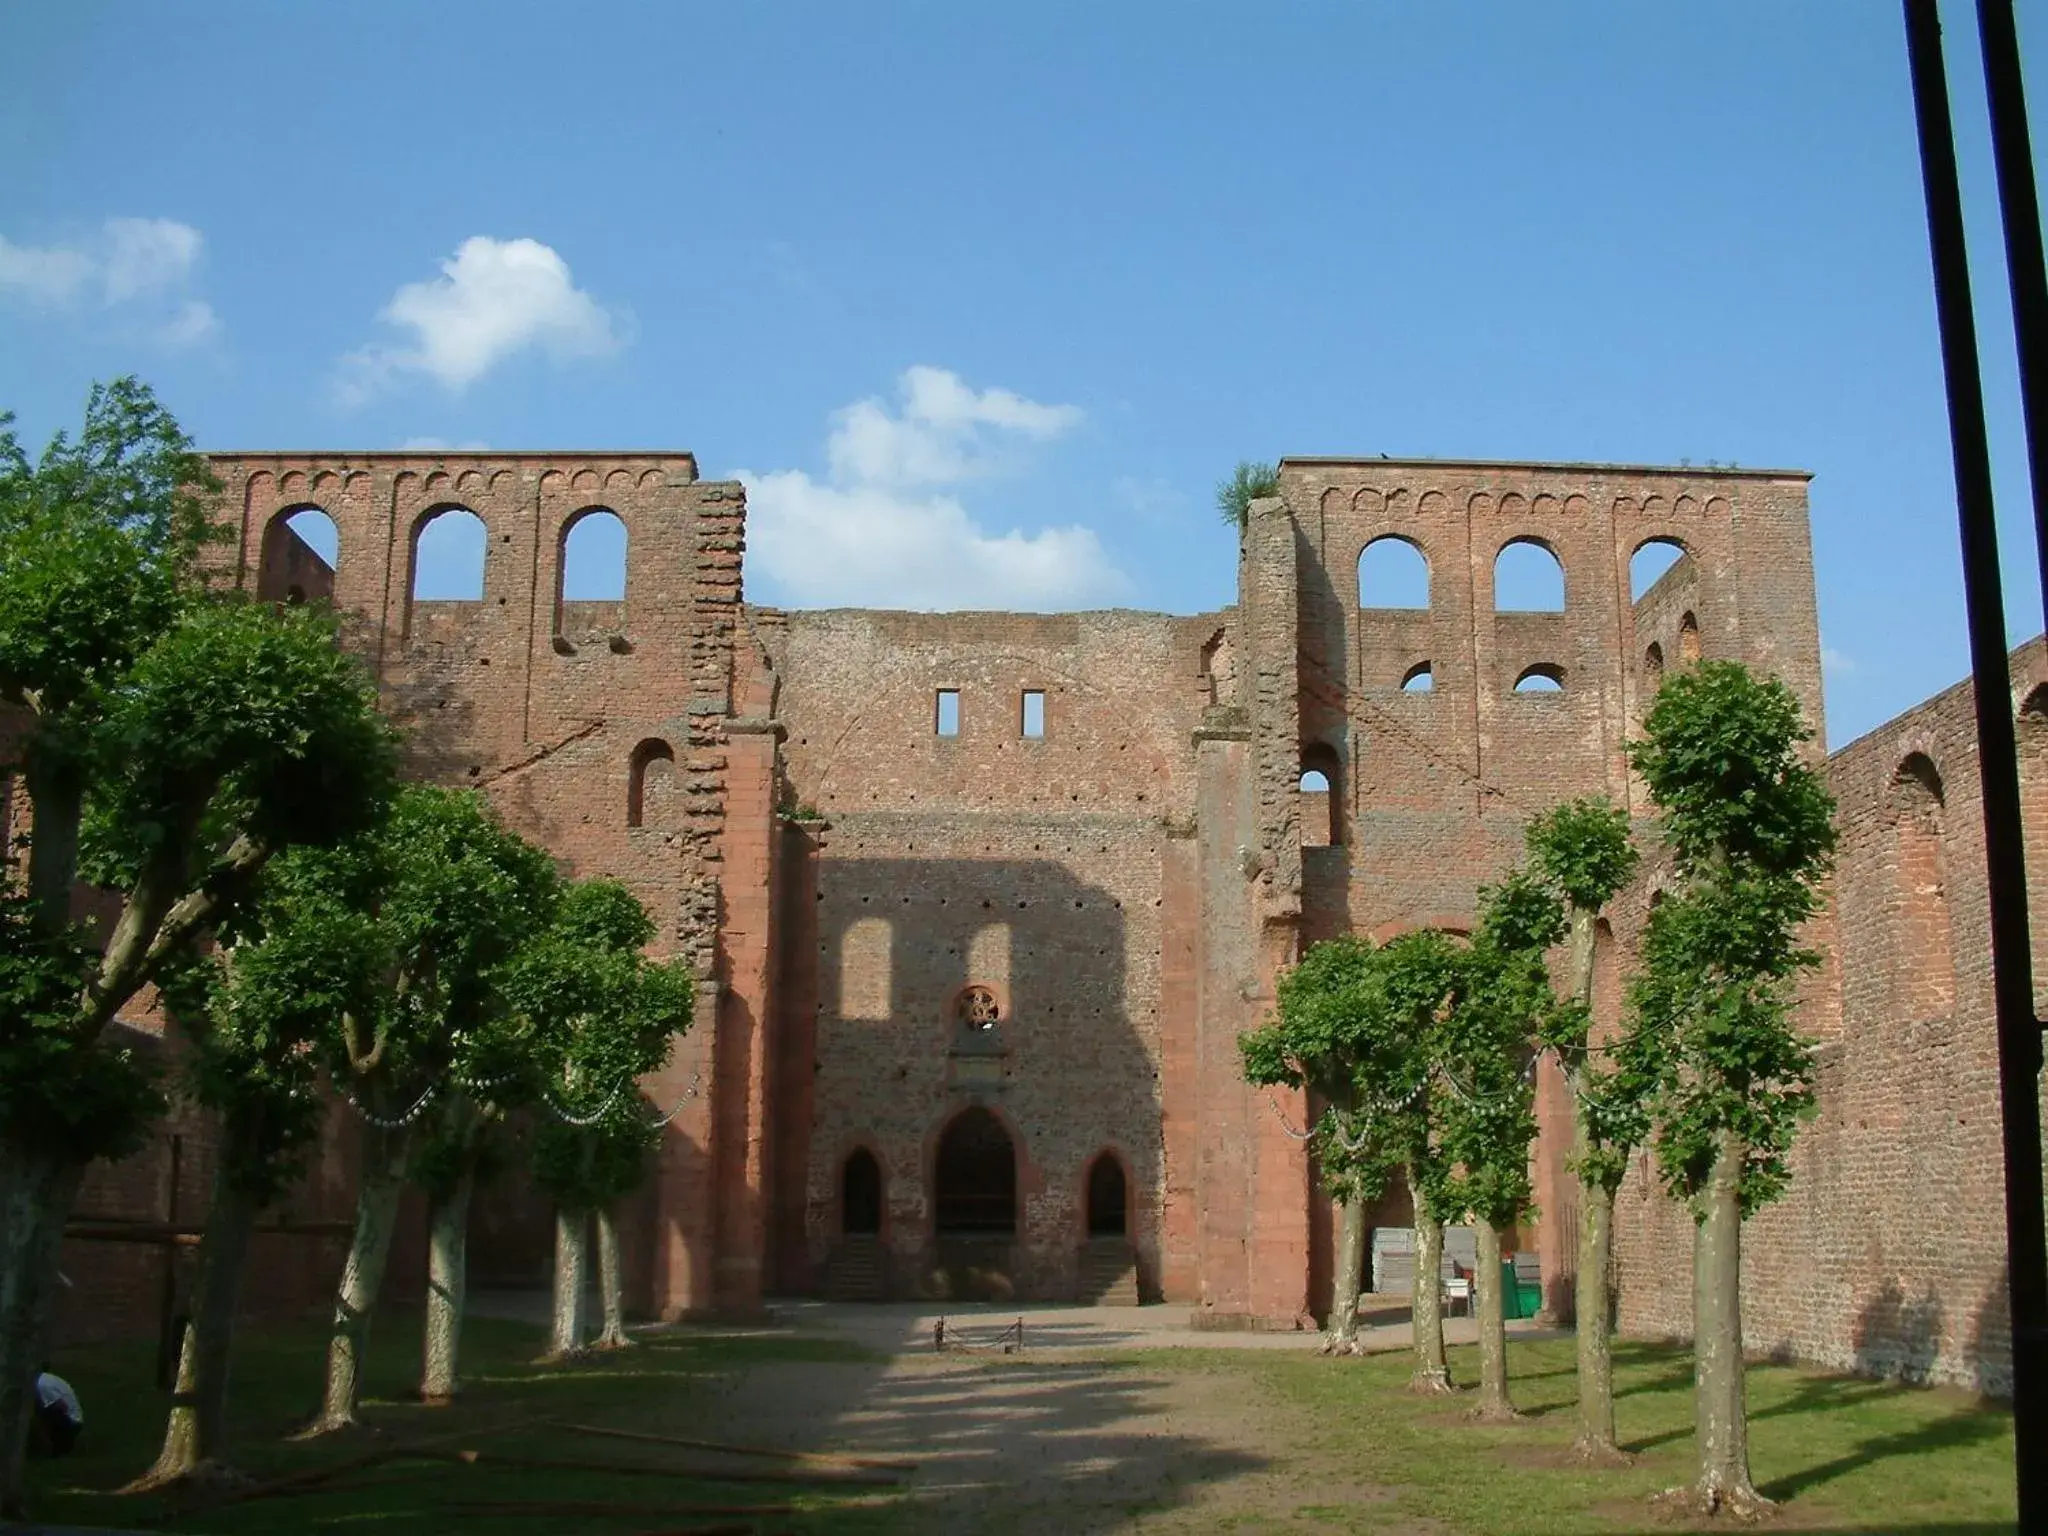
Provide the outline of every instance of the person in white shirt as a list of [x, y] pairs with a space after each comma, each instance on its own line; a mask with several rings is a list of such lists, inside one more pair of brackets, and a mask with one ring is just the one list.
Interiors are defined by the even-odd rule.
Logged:
[[46, 1362], [38, 1370], [36, 1382], [38, 1422], [52, 1454], [60, 1456], [69, 1453], [75, 1445], [83, 1425], [82, 1407], [74, 1390], [68, 1382], [51, 1372]]

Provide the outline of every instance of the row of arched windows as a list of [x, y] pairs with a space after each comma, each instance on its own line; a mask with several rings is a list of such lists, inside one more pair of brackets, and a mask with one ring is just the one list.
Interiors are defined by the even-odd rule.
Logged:
[[[1369, 609], [1426, 610], [1432, 606], [1429, 562], [1420, 545], [1404, 535], [1385, 534], [1367, 543], [1358, 559], [1359, 606]], [[1566, 573], [1553, 548], [1540, 537], [1524, 535], [1508, 540], [1497, 552], [1494, 564], [1493, 594], [1495, 611], [1563, 612], [1566, 604]], [[1638, 601], [1689, 552], [1677, 540], [1658, 536], [1639, 545], [1630, 562], [1632, 600]]]
[[[1004, 1123], [988, 1109], [975, 1105], [960, 1112], [942, 1132], [934, 1161], [931, 1208], [935, 1236], [1015, 1236], [1018, 1211], [1017, 1170], [1014, 1144]], [[880, 1235], [887, 1206], [885, 1175], [873, 1151], [859, 1146], [846, 1157], [840, 1173], [840, 1227], [844, 1236]], [[1086, 1233], [1090, 1238], [1126, 1236], [1130, 1228], [1129, 1183], [1123, 1164], [1114, 1152], [1104, 1149], [1089, 1164], [1085, 1180]]]
[[[484, 521], [466, 507], [448, 505], [429, 510], [413, 524], [410, 553], [410, 595], [414, 601], [482, 601], [488, 534]], [[624, 521], [607, 507], [584, 507], [563, 522], [559, 531], [558, 600], [572, 602], [622, 601], [625, 597], [628, 541]], [[309, 505], [286, 510], [273, 519], [265, 534], [262, 582], [274, 582], [280, 590], [259, 589], [259, 596], [278, 601], [292, 596], [282, 575], [281, 544], [289, 537], [318, 557], [331, 573], [340, 567], [339, 532], [332, 518], [321, 508]]]

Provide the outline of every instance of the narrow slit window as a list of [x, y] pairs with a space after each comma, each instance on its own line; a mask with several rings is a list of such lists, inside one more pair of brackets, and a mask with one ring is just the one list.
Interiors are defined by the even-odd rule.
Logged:
[[958, 689], [940, 689], [936, 693], [935, 732], [939, 737], [957, 737], [960, 732], [960, 695]]
[[1045, 693], [1041, 690], [1025, 690], [1022, 694], [1021, 719], [1021, 735], [1027, 739], [1042, 739], [1045, 735]]

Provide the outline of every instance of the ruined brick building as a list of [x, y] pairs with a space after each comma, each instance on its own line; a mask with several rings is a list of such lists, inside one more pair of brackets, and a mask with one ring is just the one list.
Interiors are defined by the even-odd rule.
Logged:
[[[1140, 1292], [1224, 1324], [1295, 1327], [1325, 1304], [1333, 1225], [1298, 1138], [1299, 1099], [1243, 1086], [1236, 1037], [1269, 1009], [1276, 974], [1319, 937], [1470, 925], [1476, 890], [1517, 856], [1528, 815], [1587, 792], [1645, 812], [1622, 751], [1664, 669], [1729, 656], [1783, 676], [1818, 729], [1823, 710], [1805, 475], [1785, 472], [1318, 458], [1283, 461], [1279, 497], [1256, 505], [1240, 545], [1236, 605], [1208, 615], [781, 612], [743, 600], [744, 490], [700, 479], [688, 454], [222, 455], [239, 581], [274, 599], [332, 599], [430, 778], [476, 786], [574, 873], [627, 880], [703, 978], [698, 1023], [646, 1094], [662, 1110], [680, 1102], [633, 1230], [636, 1297], [651, 1311], [749, 1310], [773, 1293], [1080, 1295]], [[1995, 1069], [1968, 688], [1948, 693], [1833, 756], [1844, 849], [1806, 1019], [1823, 1044], [1822, 1116], [1800, 1142], [1793, 1196], [1751, 1227], [1750, 1339], [1815, 1359], [1999, 1384], [2004, 1359]], [[1629, 1329], [1684, 1331], [1688, 1226], [1637, 1171], [1620, 1207], [1622, 1322]], [[1535, 1248], [1552, 1299], [1568, 1298], [1572, 1218], [1562, 1086], [1545, 1069]], [[463, 599], [414, 596], [418, 540], [442, 516], [480, 519], [480, 579]], [[479, 1211], [477, 1273], [536, 1278], [544, 1229], [512, 1190]], [[565, 598], [564, 559], [589, 518], [617, 518], [627, 550], [615, 598]], [[2047, 817], [2048, 663], [2036, 646], [2019, 658], [2030, 808]], [[1562, 597], [1545, 612], [1498, 607], [1496, 565], [1516, 557], [1553, 561]], [[1602, 927], [1602, 993], [1611, 1012], [1656, 870]], [[301, 1209], [346, 1211], [346, 1153], [325, 1157]], [[82, 1250], [66, 1260], [90, 1294], [118, 1264]], [[317, 511], [339, 539], [331, 566], [297, 531]], [[1653, 585], [1631, 580], [1646, 545], [1680, 556]], [[329, 1284], [335, 1244], [290, 1262]], [[1390, 597], [1380, 573], [1403, 560], [1421, 576]]]

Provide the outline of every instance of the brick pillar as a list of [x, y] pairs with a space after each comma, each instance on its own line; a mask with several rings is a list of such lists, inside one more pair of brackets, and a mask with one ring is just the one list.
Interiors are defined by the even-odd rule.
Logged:
[[763, 1294], [769, 1230], [770, 1142], [767, 1121], [772, 1059], [775, 814], [773, 800], [777, 740], [782, 728], [767, 721], [728, 720], [728, 777], [721, 880], [723, 903], [720, 960], [725, 986], [717, 1021], [713, 1122], [718, 1220], [713, 1295], [720, 1312], [758, 1311]]

